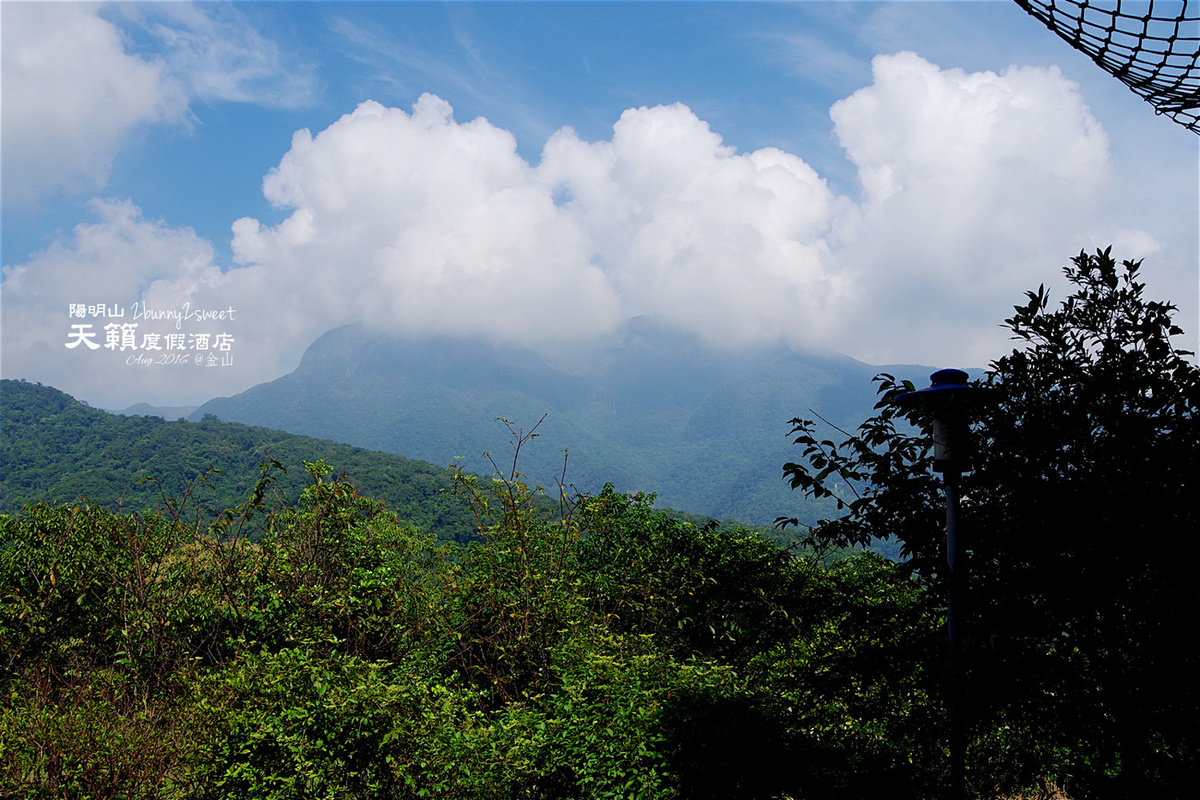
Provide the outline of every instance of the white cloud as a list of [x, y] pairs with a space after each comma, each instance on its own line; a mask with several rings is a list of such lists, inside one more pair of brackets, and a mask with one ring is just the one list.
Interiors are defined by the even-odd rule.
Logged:
[[292, 210], [288, 220], [270, 229], [249, 218], [236, 222], [233, 246], [237, 261], [314, 286], [321, 305], [311, 312], [329, 325], [358, 315], [379, 326], [411, 332], [484, 333], [535, 346], [588, 339], [612, 329], [627, 315], [648, 312], [727, 347], [774, 340], [810, 341], [821, 335], [823, 315], [835, 306], [840, 282], [827, 263], [830, 230], [847, 203], [833, 196], [811, 168], [795, 156], [771, 149], [739, 156], [685, 106], [629, 109], [617, 123], [611, 141], [585, 144], [569, 129], [552, 136], [537, 168], [517, 156], [514, 137], [481, 119], [459, 125], [444, 101], [425, 94], [409, 113], [367, 102], [316, 137], [303, 130], [294, 137], [291, 150], [264, 182], [264, 193], [277, 206]]
[[[94, 201], [90, 205], [97, 221], [76, 226], [71, 236], [40, 252], [25, 264], [4, 268], [4, 373], [42, 381], [98, 403], [119, 407], [155, 397], [201, 397], [214, 393], [210, 375], [175, 367], [168, 387], [155, 387], [163, 378], [126, 365], [127, 353], [83, 347], [65, 348], [73, 324], [90, 324], [97, 344], [104, 342], [103, 326], [111, 320], [106, 317], [70, 318], [68, 304], [123, 306], [125, 316], [117, 322], [132, 322], [131, 303], [145, 302], [154, 307], [174, 307], [190, 300], [198, 308], [224, 280], [219, 269], [213, 265], [213, 248], [188, 228], [174, 229], [162, 222], [148, 220], [128, 201]], [[235, 376], [246, 382], [255, 382], [249, 363]]]
[[408, 113], [367, 102], [316, 137], [304, 130], [263, 185], [268, 199], [292, 215], [276, 228], [239, 220], [233, 247], [241, 263], [289, 273], [318, 288], [325, 321], [358, 316], [407, 331], [482, 332], [529, 344], [593, 336], [631, 314], [652, 314], [717, 344], [733, 346], [781, 341], [800, 347], [836, 347], [876, 360], [951, 359], [981, 365], [1006, 345], [998, 325], [1025, 290], [1057, 273], [1054, 265], [1112, 227], [1096, 221], [1096, 201], [1110, 178], [1106, 136], [1072, 85], [1055, 69], [1013, 68], [1001, 74], [944, 70], [910, 53], [876, 58], [873, 84], [834, 106], [835, 131], [863, 179], [862, 204], [835, 195], [802, 158], [771, 148], [740, 155], [684, 105], [630, 109], [615, 123], [611, 139], [586, 143], [568, 128], [551, 136], [536, 167], [519, 158], [512, 136], [481, 119], [459, 125], [445, 102], [427, 95]]
[[180, 280], [213, 261], [212, 247], [188, 229], [173, 229], [164, 222], [145, 220], [139, 210], [128, 200], [94, 200], [88, 205], [98, 221], [77, 225], [70, 240], [60, 241], [35, 255], [28, 263], [4, 269], [6, 296], [22, 298], [21, 307], [41, 312], [55, 308], [68, 297], [79, 298], [84, 302], [96, 302], [96, 298], [112, 294], [125, 297], [137, 295], [157, 280]]
[[550, 139], [538, 174], [572, 199], [563, 207], [589, 234], [596, 255], [625, 302], [627, 312], [653, 314], [719, 345], [737, 346], [781, 339], [812, 342], [821, 339], [825, 313], [836, 307], [842, 283], [832, 269], [828, 250], [834, 228], [850, 209], [846, 201], [833, 195], [812, 168], [796, 156], [771, 148], [739, 156], [686, 107], [679, 105], [627, 110], [618, 121], [611, 141], [586, 145], [567, 129]]
[[325, 325], [360, 318], [392, 330], [459, 334], [490, 333], [524, 344], [566, 337], [587, 338], [612, 327], [617, 317], [617, 298], [600, 269], [592, 262], [590, 245], [575, 222], [555, 206], [550, 189], [517, 153], [513, 136], [481, 119], [459, 125], [444, 101], [425, 94], [410, 114], [367, 101], [314, 138], [307, 130], [295, 134], [290, 151], [264, 181], [264, 193], [274, 205], [293, 210], [287, 221], [267, 229], [254, 220], [238, 220], [233, 245], [236, 260], [309, 287], [313, 294], [310, 313]]
[[[236, 392], [294, 369], [305, 347], [325, 329], [310, 314], [322, 304], [319, 291], [287, 275], [260, 269], [222, 270], [214, 261], [214, 248], [188, 227], [173, 227], [162, 220], [147, 219], [129, 200], [93, 200], [89, 205], [95, 220], [81, 225], [22, 265], [4, 267], [3, 365], [5, 375], [45, 382], [102, 407], [118, 409], [143, 401], [168, 405], [189, 404]], [[74, 324], [92, 324], [93, 343], [104, 345], [106, 323], [137, 323], [136, 342], [141, 346], [144, 334], [182, 332], [187, 335], [187, 364], [140, 366], [129, 362], [138, 354], [156, 359], [169, 353], [78, 346], [66, 349]], [[190, 335], [201, 334], [234, 336], [230, 366], [198, 366]], [[135, 317], [134, 307], [177, 313], [186, 308], [193, 316], [183, 323]], [[68, 315], [71, 304], [124, 309], [120, 318]], [[226, 311], [233, 308], [232, 319], [197, 319], [201, 311]]]
[[1025, 290], [1058, 277], [1054, 267], [1094, 239], [1109, 225], [1097, 216], [1098, 201], [1111, 178], [1107, 137], [1079, 95], [1078, 87], [1053, 68], [1011, 68], [1002, 73], [943, 70], [912, 53], [875, 57], [873, 83], [834, 105], [831, 112], [839, 140], [858, 169], [864, 192], [862, 235], [838, 253], [839, 267], [855, 276], [860, 312], [841, 318], [873, 318], [875, 326], [845, 328], [845, 342], [861, 356], [875, 361], [922, 358], [981, 364], [1001, 353], [1006, 341], [998, 325]]
[[[72, 193], [101, 189], [109, 177], [113, 160], [135, 131], [153, 125], [191, 125], [190, 100], [256, 102], [274, 106], [298, 106], [312, 103], [314, 77], [312, 69], [281, 53], [278, 44], [262, 36], [232, 7], [203, 4], [168, 3], [159, 5], [135, 4], [114, 9], [74, 3], [22, 2], [2, 5], [3, 198], [6, 205], [29, 204], [45, 193], [61, 190]], [[147, 31], [157, 42], [161, 51], [152, 56], [135, 54], [130, 32]], [[129, 30], [101, 16], [102, 10]]]
[[277, 42], [261, 34], [236, 7], [230, 4], [172, 2], [157, 4], [128, 4], [119, 9], [126, 18], [145, 29], [161, 44], [163, 55], [173, 74], [185, 83], [191, 96], [204, 101], [231, 101], [279, 107], [304, 107], [312, 104], [316, 78], [314, 68], [284, 51]]
[[[859, 169], [869, 208], [884, 206], [897, 195], [947, 206], [965, 206], [973, 213], [998, 199], [1044, 202], [1044, 198], [1022, 196], [1030, 181], [1039, 180], [1056, 189], [1053, 195], [1092, 193], [1107, 179], [1108, 167], [1107, 137], [1078, 94], [1078, 86], [1064, 78], [1056, 68], [1011, 68], [1003, 73], [942, 70], [911, 52], [876, 57], [873, 62], [874, 84], [835, 104], [831, 111], [840, 142]], [[979, 226], [964, 225], [964, 232]]]
[[[1118, 242], [1148, 254], [1163, 246], [1150, 232], [1112, 220], [1099, 202], [1112, 172], [1104, 133], [1071, 84], [1054, 69], [1014, 68], [1000, 74], [942, 70], [910, 53], [875, 59], [874, 83], [834, 106], [836, 134], [863, 177], [862, 202], [835, 195], [802, 158], [773, 148], [738, 154], [685, 105], [630, 109], [615, 123], [611, 139], [588, 143], [566, 128], [550, 137], [536, 166], [519, 156], [513, 135], [481, 118], [460, 124], [444, 100], [426, 94], [407, 112], [367, 101], [317, 135], [303, 129], [263, 183], [264, 196], [289, 215], [276, 226], [245, 217], [233, 223], [235, 266], [225, 272], [213, 264], [212, 249], [190, 231], [143, 219], [129, 202], [97, 202], [98, 220], [20, 266], [5, 269], [5, 372], [164, 403], [230, 393], [293, 368], [305, 347], [331, 326], [361, 320], [396, 332], [488, 335], [544, 348], [603, 334], [634, 313], [652, 314], [715, 343], [731, 346], [780, 341], [799, 347], [831, 347], [872, 361], [981, 366], [1009, 348], [999, 324], [1026, 290], [1054, 280], [1059, 266], [1080, 249]], [[164, 389], [160, 378], [61, 359], [67, 302], [131, 302], [140, 296], [159, 306], [239, 306], [239, 363], [235, 371], [183, 373], [178, 388]], [[46, 352], [57, 356], [54, 368], [37, 365]]]
[[94, 7], [55, 3], [4, 3], [2, 38], [3, 157], [4, 203], [27, 203], [48, 190], [63, 189], [71, 192], [104, 185], [114, 156], [134, 128], [151, 123], [177, 123], [186, 121], [187, 100], [180, 85], [169, 74], [163, 62], [127, 55], [121, 30], [96, 15]]

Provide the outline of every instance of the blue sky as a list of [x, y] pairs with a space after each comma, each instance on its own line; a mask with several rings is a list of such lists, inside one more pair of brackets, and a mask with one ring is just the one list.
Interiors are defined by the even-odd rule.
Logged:
[[[726, 349], [782, 342], [798, 349], [835, 350], [872, 362], [980, 367], [1010, 347], [998, 325], [1028, 288], [1059, 284], [1060, 266], [1081, 249], [1112, 244], [1121, 257], [1145, 257], [1150, 292], [1179, 304], [1192, 345], [1197, 331], [1197, 136], [1170, 122], [1006, 0], [992, 2], [612, 3], [234, 3], [95, 5], [4, 2], [2, 145], [3, 375], [50, 383], [96, 405], [185, 404], [236, 392], [291, 370], [310, 341], [332, 326], [362, 320], [388, 334], [484, 335], [533, 347], [558, 360], [635, 314], [650, 314]], [[102, 343], [105, 319], [72, 307], [94, 304], [161, 312], [113, 347], [68, 346], [73, 325], [88, 325]], [[232, 320], [170, 317], [181, 309], [236, 310]], [[225, 333], [228, 350], [199, 350], [195, 343]], [[163, 347], [169, 329], [187, 335], [170, 354]]]

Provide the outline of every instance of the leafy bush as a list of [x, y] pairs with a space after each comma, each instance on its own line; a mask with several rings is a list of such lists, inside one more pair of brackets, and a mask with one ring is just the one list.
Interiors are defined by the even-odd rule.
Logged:
[[51, 681], [33, 671], [6, 686], [6, 701], [0, 708], [0, 797], [169, 798], [191, 796], [197, 788], [192, 771], [198, 754], [197, 730], [187, 709], [146, 693], [145, 687], [115, 671], [103, 670], [72, 675], [66, 683]]
[[5, 545], [0, 551], [3, 675], [4, 782], [9, 795], [234, 798], [691, 798], [856, 797], [884, 779], [894, 797], [927, 796], [940, 779], [939, 700], [931, 685], [939, 676], [936, 603], [894, 563], [866, 554], [829, 563], [781, 548], [755, 531], [700, 527], [654, 510], [652, 495], [548, 496], [513, 470], [486, 480], [459, 473], [456, 486], [479, 524], [479, 540], [465, 547], [442, 545], [397, 518], [319, 461], [305, 464], [311, 481], [292, 506], [273, 499], [269, 466], [247, 501], [206, 528], [184, 524], [181, 514], [120, 515], [91, 506], [33, 507], [3, 520]]

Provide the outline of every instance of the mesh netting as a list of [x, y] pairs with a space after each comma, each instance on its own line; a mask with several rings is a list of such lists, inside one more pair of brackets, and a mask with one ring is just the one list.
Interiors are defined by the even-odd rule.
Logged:
[[1124, 0], [1015, 0], [1019, 5], [1078, 50], [1086, 54], [1104, 69], [1118, 78], [1155, 107], [1158, 113], [1167, 115], [1194, 132], [1200, 132], [1200, 0], [1142, 0], [1135, 2]]

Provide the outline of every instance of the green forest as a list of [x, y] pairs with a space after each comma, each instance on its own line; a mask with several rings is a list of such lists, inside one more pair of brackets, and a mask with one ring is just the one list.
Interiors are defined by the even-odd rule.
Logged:
[[404, 519], [441, 539], [467, 541], [475, 536], [474, 521], [466, 508], [448, 497], [453, 471], [419, 461], [274, 430], [209, 419], [193, 423], [150, 416], [121, 416], [91, 408], [52, 387], [20, 381], [0, 380], [0, 443], [5, 457], [0, 465], [0, 512], [14, 513], [28, 503], [73, 503], [87, 499], [109, 510], [145, 511], [181, 501], [209, 518], [244, 501], [257, 481], [261, 464], [279, 463], [271, 490], [283, 501], [296, 499], [309, 481], [302, 462], [324, 460]]
[[[478, 539], [477, 522], [467, 507], [450, 495], [456, 470], [396, 455], [271, 429], [208, 418], [195, 422], [150, 416], [117, 415], [89, 407], [53, 387], [16, 380], [0, 380], [0, 513], [14, 513], [30, 503], [56, 504], [89, 501], [111, 511], [143, 511], [184, 504], [207, 521], [242, 502], [253, 488], [265, 463], [275, 465], [271, 490], [277, 502], [294, 501], [310, 481], [303, 462], [320, 460], [337, 465], [338, 476], [352, 481], [361, 492], [385, 503], [390, 511], [441, 541], [467, 542]], [[713, 521], [707, 516], [661, 507], [664, 513], [702, 526]], [[787, 545], [798, 538], [785, 531], [754, 526]], [[723, 520], [720, 528], [747, 527], [736, 521]]]
[[[0, 514], [0, 796], [72, 798], [954, 798], [948, 755], [949, 666], [956, 663], [966, 747], [965, 792], [972, 798], [1190, 797], [1200, 766], [1200, 649], [1193, 621], [1200, 438], [1200, 372], [1191, 353], [1175, 348], [1174, 306], [1144, 299], [1136, 262], [1117, 262], [1107, 250], [1080, 254], [1064, 269], [1074, 291], [1055, 308], [1041, 286], [1004, 322], [1020, 345], [973, 384], [982, 399], [970, 412], [971, 462], [961, 479], [968, 599], [961, 639], [947, 643], [943, 482], [931, 463], [929, 410], [896, 403], [915, 386], [880, 375], [877, 412], [851, 433], [798, 417], [793, 423], [797, 460], [781, 467], [795, 490], [841, 509], [812, 527], [783, 519], [793, 542], [658, 511], [650, 494], [530, 487], [518, 470], [532, 436], [516, 432], [513, 456], [488, 477], [449, 471], [434, 511], [385, 481], [314, 439], [307, 454], [268, 452], [249, 430], [229, 451], [254, 463], [233, 477], [206, 475], [210, 456], [196, 456], [192, 469], [139, 484], [155, 495], [127, 494], [153, 453], [155, 432], [181, 423], [128, 418], [128, 437], [140, 454], [92, 448], [113, 485], [61, 483], [34, 451], [15, 453], [28, 470], [4, 469], [25, 504]], [[43, 437], [87, 441], [91, 410], [64, 402], [41, 427]], [[899, 562], [860, 548], [884, 536], [896, 537]], [[201, 423], [187, 426], [197, 448], [222, 446]], [[437, 513], [471, 528], [438, 527]]]

